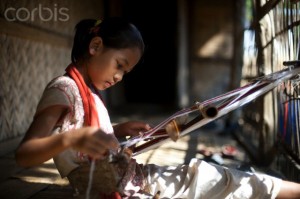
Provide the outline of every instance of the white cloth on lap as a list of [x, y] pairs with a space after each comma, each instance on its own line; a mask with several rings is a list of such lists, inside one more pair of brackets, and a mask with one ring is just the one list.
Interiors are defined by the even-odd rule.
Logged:
[[259, 174], [252, 174], [233, 169], [231, 169], [221, 166], [207, 163], [207, 162], [197, 159], [192, 159], [188, 165], [171, 166], [165, 167], [160, 167], [156, 165], [149, 164], [144, 166], [144, 169], [148, 170], [148, 176], [145, 176], [148, 190], [149, 190], [152, 196], [159, 191], [161, 191], [160, 198], [170, 198], [203, 199], [258, 199], [275, 198], [279, 192], [283, 180], [271, 176]]

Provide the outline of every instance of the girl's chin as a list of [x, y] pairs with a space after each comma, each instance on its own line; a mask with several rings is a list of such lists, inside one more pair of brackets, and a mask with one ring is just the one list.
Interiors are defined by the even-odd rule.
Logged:
[[105, 88], [108, 88], [103, 85], [100, 86], [94, 85], [96, 89], [101, 91], [107, 89]]

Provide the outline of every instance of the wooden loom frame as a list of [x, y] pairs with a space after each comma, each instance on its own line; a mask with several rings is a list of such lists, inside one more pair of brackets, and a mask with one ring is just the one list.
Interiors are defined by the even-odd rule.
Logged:
[[170, 132], [166, 132], [166, 127], [172, 123], [180, 137], [181, 137], [195, 130], [212, 121], [217, 119], [238, 108], [265, 94], [287, 80], [295, 78], [299, 78], [300, 68], [300, 61], [290, 61], [283, 64], [289, 67], [273, 73], [254, 79], [246, 85], [202, 102], [197, 102], [192, 106], [183, 109], [176, 112], [148, 131], [141, 134], [141, 135], [129, 138], [127, 141], [121, 143], [121, 147], [124, 148], [130, 147], [133, 151], [133, 156], [135, 156], [155, 148], [164, 143], [170, 140]]

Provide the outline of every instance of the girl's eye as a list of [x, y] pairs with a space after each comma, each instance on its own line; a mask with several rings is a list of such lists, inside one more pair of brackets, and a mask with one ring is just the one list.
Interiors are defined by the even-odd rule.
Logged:
[[117, 62], [117, 67], [119, 70], [123, 70], [124, 75], [128, 73], [129, 72], [122, 69], [124, 68], [122, 64], [118, 63]]
[[128, 71], [130, 70], [127, 70], [126, 66], [127, 65], [121, 62], [117, 61], [116, 64], [117, 69], [123, 72], [124, 75], [130, 72]]
[[119, 69], [123, 68], [122, 67], [122, 64], [119, 64], [118, 62], [117, 67]]

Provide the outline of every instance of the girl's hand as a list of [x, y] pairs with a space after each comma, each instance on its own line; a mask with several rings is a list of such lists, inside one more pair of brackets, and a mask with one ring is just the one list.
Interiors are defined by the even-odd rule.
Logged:
[[150, 125], [146, 123], [137, 121], [128, 121], [130, 122], [121, 123], [113, 126], [115, 135], [118, 137], [132, 136], [136, 136], [140, 134], [141, 132], [145, 132], [151, 129]]
[[73, 131], [75, 132], [69, 132], [65, 133], [65, 138], [66, 144], [76, 150], [86, 154], [90, 156], [91, 158], [96, 159], [102, 159], [106, 157], [108, 150], [117, 150], [119, 147], [119, 143], [117, 139], [114, 135], [115, 134], [107, 134], [103, 132], [97, 128], [93, 127], [83, 127], [83, 128], [75, 130]]

